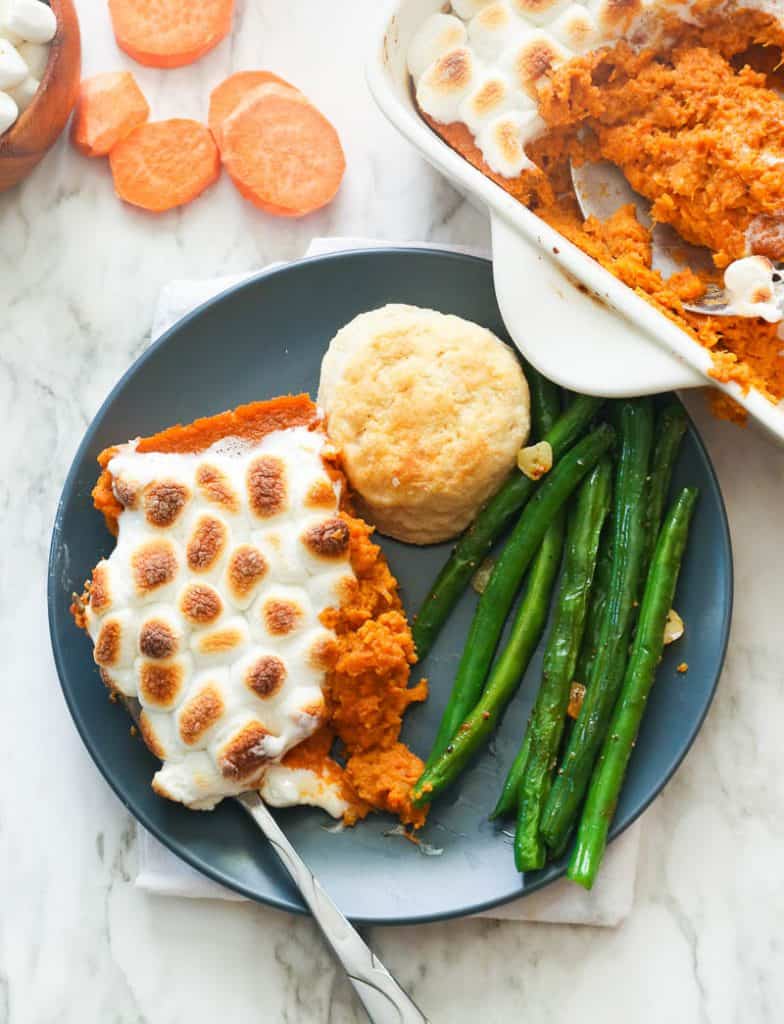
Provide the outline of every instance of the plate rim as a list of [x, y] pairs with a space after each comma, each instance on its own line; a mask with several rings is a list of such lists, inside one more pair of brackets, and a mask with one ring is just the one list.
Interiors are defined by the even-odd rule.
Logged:
[[[91, 759], [106, 783], [135, 820], [176, 856], [210, 879], [254, 902], [299, 915], [311, 916], [307, 907], [283, 897], [262, 895], [227, 875], [175, 840], [148, 818], [143, 808], [132, 807], [124, 795], [116, 775], [94, 747], [80, 711], [65, 682], [68, 672], [58, 633], [56, 620], [57, 562], [66, 500], [73, 490], [79, 468], [102, 421], [128, 380], [176, 334], [211, 307], [269, 277], [294, 273], [305, 264], [331, 263], [356, 258], [394, 255], [428, 254], [444, 259], [475, 262], [492, 266], [492, 260], [474, 254], [424, 246], [360, 247], [298, 259], [259, 271], [213, 295], [180, 318], [140, 353], [119, 377], [93, 416], [73, 456], [62, 486], [53, 521], [47, 566], [47, 612], [50, 641], [59, 684], [71, 719]], [[690, 429], [706, 468], [719, 507], [721, 532], [727, 551], [727, 571], [722, 578], [724, 609], [720, 630], [723, 637], [716, 672], [705, 706], [690, 732], [680, 754], [674, 758], [650, 794], [623, 823], [617, 823], [610, 829], [609, 842], [613, 841], [635, 822], [662, 793], [690, 751], [713, 704], [725, 664], [731, 629], [734, 601], [734, 553], [725, 502], [713, 463], [693, 418], [684, 406]], [[355, 916], [350, 919], [359, 925], [404, 926], [430, 923], [475, 915], [530, 895], [562, 879], [567, 872], [564, 862], [555, 875], [533, 879], [523, 889], [489, 900], [441, 912], [383, 918]]]

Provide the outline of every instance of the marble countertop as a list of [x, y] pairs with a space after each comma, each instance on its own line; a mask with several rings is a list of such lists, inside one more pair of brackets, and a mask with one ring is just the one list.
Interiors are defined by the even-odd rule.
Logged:
[[[244, 203], [225, 177], [194, 205], [154, 219], [117, 202], [104, 161], [87, 161], [62, 142], [20, 189], [0, 197], [0, 513], [4, 548], [0, 564], [0, 645], [5, 661], [4, 718], [11, 759], [0, 779], [0, 1024], [240, 1024], [255, 1020], [293, 1024], [354, 1024], [365, 1019], [310, 921], [256, 906], [146, 896], [133, 888], [136, 825], [96, 772], [72, 725], [57, 685], [47, 637], [44, 576], [50, 528], [63, 477], [83, 432], [112, 383], [145, 346], [156, 294], [172, 278], [211, 277], [299, 256], [313, 235], [339, 234], [485, 245], [488, 225], [387, 126], [366, 92], [361, 63], [376, 5], [366, 0], [239, 0], [234, 36], [195, 66], [162, 73], [134, 67], [156, 116], [206, 116], [209, 89], [233, 69], [266, 66], [298, 84], [335, 121], [345, 145], [349, 170], [339, 197], [330, 208], [301, 222], [273, 220]], [[618, 930], [470, 920], [413, 928], [371, 930], [369, 938], [379, 954], [436, 1022], [492, 1024], [513, 1019], [549, 1024], [578, 1020], [614, 1024], [777, 1022], [784, 1012], [784, 874], [784, 783], [779, 705], [782, 685], [778, 641], [784, 594], [779, 527], [784, 506], [784, 452], [753, 432], [712, 420], [700, 394], [687, 398], [718, 469], [729, 511], [736, 559], [736, 608], [728, 661], [714, 707], [684, 766], [646, 816], [634, 912]], [[79, 0], [86, 73], [132, 66], [113, 45], [105, 0]]]

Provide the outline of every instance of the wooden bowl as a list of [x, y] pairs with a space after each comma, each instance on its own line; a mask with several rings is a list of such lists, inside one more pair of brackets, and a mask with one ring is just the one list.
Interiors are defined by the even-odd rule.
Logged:
[[81, 66], [81, 48], [79, 24], [72, 0], [49, 0], [57, 19], [57, 31], [50, 45], [49, 59], [36, 96], [12, 127], [0, 137], [0, 193], [21, 181], [41, 159], [58, 138], [66, 124], [76, 101], [79, 87]]

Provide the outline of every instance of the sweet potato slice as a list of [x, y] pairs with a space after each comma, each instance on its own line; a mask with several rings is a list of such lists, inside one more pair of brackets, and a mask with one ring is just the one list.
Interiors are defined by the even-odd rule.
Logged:
[[173, 119], [140, 125], [110, 151], [109, 157], [116, 193], [124, 201], [149, 211], [160, 212], [188, 203], [199, 195], [218, 178], [220, 171], [220, 159], [218, 149], [208, 128], [197, 121], [186, 119]]
[[211, 91], [208, 118], [208, 124], [219, 147], [221, 143], [221, 132], [223, 123], [249, 95], [251, 91], [260, 86], [272, 83], [291, 89], [298, 93], [296, 89], [283, 79], [271, 72], [260, 70], [235, 72]]
[[198, 0], [197, 4], [188, 0], [109, 0], [109, 8], [115, 37], [119, 47], [141, 64], [161, 68], [172, 68], [192, 63], [218, 44], [230, 32], [235, 0]]
[[299, 217], [321, 208], [333, 199], [339, 188], [345, 169], [345, 158], [337, 132], [329, 121], [301, 94], [276, 84], [268, 84], [252, 90], [245, 101], [224, 121], [221, 133], [221, 153], [224, 165], [241, 194], [259, 207], [277, 215]]
[[149, 115], [149, 106], [132, 73], [124, 71], [102, 73], [82, 81], [71, 129], [71, 139], [74, 146], [89, 157], [104, 156], [136, 127], [146, 121]]

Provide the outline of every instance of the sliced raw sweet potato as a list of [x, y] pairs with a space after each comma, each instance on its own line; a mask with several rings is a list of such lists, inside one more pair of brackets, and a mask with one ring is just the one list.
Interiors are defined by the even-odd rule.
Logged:
[[132, 73], [125, 71], [99, 74], [82, 81], [71, 129], [71, 139], [74, 146], [89, 157], [104, 156], [137, 126], [145, 122], [149, 115], [149, 106]]
[[160, 212], [188, 203], [199, 195], [218, 178], [220, 171], [220, 156], [212, 135], [205, 125], [189, 119], [173, 119], [143, 124], [135, 129], [111, 150], [109, 157], [116, 193], [124, 201], [149, 211]]
[[160, 68], [172, 68], [192, 63], [218, 44], [230, 31], [235, 0], [109, 0], [109, 8], [116, 40], [120, 48], [139, 63]]
[[282, 78], [268, 71], [255, 70], [235, 72], [213, 89], [210, 96], [208, 124], [220, 148], [221, 140], [220, 134], [223, 123], [248, 96], [252, 90], [262, 85], [273, 83], [298, 91]]
[[243, 103], [224, 121], [221, 133], [221, 153], [224, 165], [241, 194], [263, 210], [281, 216], [299, 217], [321, 208], [333, 199], [341, 183], [345, 168], [345, 158], [339, 138], [333, 126], [303, 95], [274, 83], [254, 88]]

